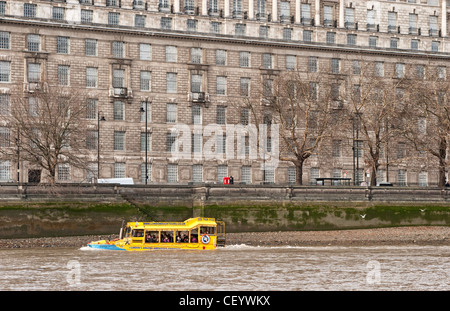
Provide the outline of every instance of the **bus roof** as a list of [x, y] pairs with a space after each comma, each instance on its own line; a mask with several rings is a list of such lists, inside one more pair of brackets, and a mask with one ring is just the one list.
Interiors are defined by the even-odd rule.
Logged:
[[214, 218], [196, 217], [198, 218], [190, 218], [183, 222], [128, 222], [126, 227], [130, 227], [133, 229], [153, 229], [157, 230], [166, 229], [168, 230], [175, 229], [187, 230], [194, 227], [198, 225], [208, 226], [212, 227], [213, 226], [215, 227], [217, 224]]

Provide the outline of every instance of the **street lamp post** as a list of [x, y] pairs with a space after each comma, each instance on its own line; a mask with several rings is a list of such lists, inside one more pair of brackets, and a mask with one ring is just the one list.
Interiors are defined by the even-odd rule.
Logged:
[[147, 131], [148, 125], [148, 98], [146, 98], [145, 101], [145, 110], [142, 106], [140, 109], [140, 112], [145, 114], [145, 183], [147, 186], [148, 182], [148, 129]]
[[101, 112], [99, 111], [97, 115], [97, 183], [100, 176], [100, 121], [106, 121], [105, 117], [104, 116], [100, 117]]

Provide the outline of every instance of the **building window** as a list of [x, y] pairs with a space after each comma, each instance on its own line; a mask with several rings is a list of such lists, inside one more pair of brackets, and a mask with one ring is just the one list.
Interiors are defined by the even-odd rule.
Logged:
[[89, 98], [91, 99], [87, 99], [86, 108], [86, 117], [87, 119], [96, 120], [97, 118], [97, 105], [98, 101], [97, 99], [93, 99]]
[[108, 25], [119, 25], [120, 15], [119, 13], [115, 12], [109, 12], [108, 15]]
[[[10, 113], [10, 98], [9, 94], [0, 94], [0, 116], [8, 116]], [[1, 68], [1, 64], [0, 66]]]
[[335, 40], [336, 34], [335, 32], [327, 32], [326, 35], [326, 43], [329, 44], [335, 44]]
[[267, 183], [273, 184], [274, 182], [274, 177], [275, 173], [274, 168], [266, 166], [264, 172], [264, 182]]
[[166, 122], [169, 123], [175, 123], [177, 120], [177, 104], [172, 103], [168, 103], [166, 106]]
[[259, 29], [259, 37], [262, 38], [268, 38], [269, 34], [269, 27], [267, 26], [260, 26]]
[[216, 86], [216, 94], [219, 95], [226, 95], [227, 85], [227, 81], [226, 77], [220, 76], [217, 77]]
[[177, 139], [178, 135], [177, 132], [170, 132], [166, 133], [166, 151], [169, 152], [177, 152]]
[[247, 108], [241, 108], [240, 115], [240, 124], [244, 125], [248, 125], [249, 124], [250, 110]]
[[166, 76], [166, 85], [167, 93], [176, 93], [177, 91], [177, 74], [175, 73], [167, 73]]
[[186, 23], [187, 31], [194, 32], [198, 31], [197, 30], [197, 27], [198, 21], [194, 19], [190, 19], [186, 20]]
[[355, 13], [355, 9], [353, 8], [345, 8], [345, 27], [349, 29], [354, 29], [355, 27], [355, 17], [354, 19]]
[[235, 24], [235, 35], [238, 36], [245, 36], [246, 34], [246, 24], [242, 24], [238, 23], [239, 24]]
[[27, 37], [27, 48], [29, 51], [38, 52], [40, 51], [41, 47], [41, 40], [40, 35], [34, 34], [28, 34]]
[[224, 134], [218, 134], [216, 137], [216, 153], [219, 154], [225, 154], [226, 150], [226, 135]]
[[195, 93], [199, 93], [202, 92], [202, 79], [203, 79], [202, 75], [196, 74], [192, 74], [191, 77], [191, 92]]
[[[147, 146], [147, 151], [151, 151], [151, 133], [140, 132], [140, 151], [145, 152]], [[146, 140], [146, 136], [147, 138], [147, 143]]]
[[397, 180], [398, 186], [406, 186], [406, 170], [401, 169], [399, 170], [398, 171]]
[[250, 94], [250, 78], [240, 78], [240, 95], [243, 96], [249, 96]]
[[86, 39], [85, 42], [85, 52], [86, 56], [97, 56], [97, 40], [93, 39]]
[[161, 29], [165, 29], [168, 30], [172, 29], [172, 18], [168, 17], [161, 17], [160, 25]]
[[397, 30], [397, 13], [395, 12], [388, 12], [388, 32], [396, 32]]
[[308, 57], [308, 71], [311, 72], [317, 72], [318, 70], [318, 58], [316, 57]]
[[334, 58], [333, 58], [331, 60], [331, 72], [334, 74], [339, 74], [340, 70], [340, 59]]
[[118, 151], [122, 151], [125, 150], [125, 132], [123, 131], [114, 131], [114, 150]]
[[439, 52], [439, 50], [440, 42], [438, 41], [432, 41], [431, 46], [431, 51], [434, 52]]
[[177, 60], [177, 47], [175, 46], [166, 46], [166, 62], [176, 62]]
[[[152, 180], [151, 175], [152, 177], [151, 168], [151, 163], [147, 163], [147, 170], [146, 170], [145, 163], [142, 164], [141, 165], [141, 182], [144, 183]], [[148, 174], [146, 177], [146, 173]], [[149, 178], [146, 178], [147, 177]]]
[[217, 106], [216, 115], [216, 123], [221, 125], [225, 125], [226, 123], [226, 107], [224, 106]]
[[84, 23], [92, 23], [93, 21], [93, 11], [91, 10], [86, 10], [82, 9], [81, 12], [81, 22]]
[[369, 47], [373, 47], [371, 48], [377, 47], [378, 41], [378, 37], [376, 36], [369, 36]]
[[273, 55], [268, 53], [264, 53], [262, 56], [262, 61], [264, 70], [265, 69], [273, 69]]
[[125, 83], [125, 70], [123, 69], [113, 69], [113, 88], [118, 88], [120, 89], [124, 87]]
[[303, 33], [303, 41], [306, 42], [312, 42], [312, 31], [308, 30], [304, 30]]
[[52, 18], [56, 20], [64, 20], [65, 18], [65, 8], [61, 7], [53, 7], [52, 10]]
[[118, 120], [122, 121], [125, 120], [125, 105], [123, 102], [119, 101], [114, 101], [113, 105], [114, 107], [114, 120]]
[[201, 64], [202, 62], [202, 49], [200, 48], [191, 48], [191, 61], [192, 63]]
[[58, 73], [57, 71], [58, 81], [59, 85], [64, 86], [68, 86], [69, 84], [69, 66], [65, 65], [58, 65]]
[[316, 185], [317, 183], [316, 178], [319, 178], [319, 168], [315, 167], [311, 167], [313, 168], [310, 168], [310, 181], [311, 185]]
[[223, 182], [223, 178], [228, 177], [228, 169], [227, 165], [219, 165], [217, 171], [217, 180], [219, 184], [222, 184]]
[[139, 56], [140, 60], [146, 60], [150, 61], [151, 59], [151, 45], [149, 44], [141, 44], [143, 43], [139, 44]]
[[354, 45], [352, 46], [356, 45], [357, 35], [355, 34], [348, 34], [347, 37], [347, 44], [350, 45]]
[[147, 117], [147, 122], [150, 122], [151, 120], [151, 103], [144, 101], [142, 101], [140, 106], [143, 110], [143, 112], [141, 112], [140, 119], [141, 122], [145, 122]]
[[4, 1], [0, 1], [0, 15], [5, 15], [6, 13], [6, 2]]
[[410, 13], [409, 16], [409, 34], [413, 34], [416, 35], [418, 34], [418, 30], [417, 25], [418, 16], [419, 15]]
[[375, 62], [374, 67], [374, 72], [375, 76], [379, 77], [383, 77], [384, 75], [384, 62]]
[[121, 163], [118, 162], [114, 163], [114, 178], [124, 178], [126, 177], [125, 170], [125, 163]]
[[358, 75], [362, 74], [361, 73], [361, 61], [357, 60], [353, 60], [352, 63], [353, 74]]
[[192, 167], [193, 172], [192, 177], [193, 175], [193, 182], [203, 182], [203, 178], [202, 174], [203, 166], [201, 165], [193, 165], [193, 169]]
[[411, 39], [411, 50], [418, 50], [419, 48], [419, 40], [415, 39]]
[[9, 32], [5, 32], [1, 31], [0, 34], [0, 49], [10, 49], [10, 34]]
[[367, 12], [367, 26], [366, 24], [367, 30], [374, 30], [376, 27], [376, 10], [372, 9], [368, 9]]
[[395, 74], [396, 78], [403, 78], [405, 75], [405, 65], [402, 63], [396, 63], [395, 66]]
[[244, 67], [246, 68], [250, 67], [250, 52], [240, 52], [240, 67]]
[[140, 90], [143, 91], [151, 91], [151, 72], [149, 71], [141, 71], [140, 74]]
[[89, 150], [96, 150], [98, 147], [98, 131], [96, 130], [90, 130], [86, 132], [86, 148]]
[[10, 82], [10, 69], [11, 65], [9, 61], [0, 61], [0, 82]]
[[283, 31], [283, 40], [288, 40], [288, 41], [292, 40], [292, 29], [290, 28], [284, 28]]
[[211, 33], [219, 34], [221, 33], [222, 23], [218, 22], [211, 22], [210, 27], [211, 25], [210, 30], [211, 28]]
[[439, 35], [438, 24], [438, 17], [434, 15], [430, 16], [429, 17], [429, 35], [431, 36], [435, 36]]
[[200, 105], [193, 105], [192, 108], [192, 124], [197, 125], [202, 124], [202, 110]]
[[245, 183], [246, 184], [251, 184], [251, 167], [249, 166], [242, 166], [241, 169], [241, 182]]
[[194, 153], [194, 155], [201, 155], [202, 150], [202, 146], [203, 138], [201, 133], [193, 133], [191, 137], [192, 153]]
[[0, 147], [9, 147], [10, 145], [10, 129], [6, 127], [0, 127]]
[[323, 25], [326, 26], [333, 26], [333, 9], [331, 6], [325, 5], [323, 8]]
[[36, 4], [24, 3], [24, 17], [36, 17], [36, 10], [37, 6]]
[[135, 15], [135, 27], [144, 28], [146, 23], [146, 16], [144, 15]]
[[225, 66], [226, 64], [226, 51], [224, 50], [216, 50], [216, 65], [221, 66]]
[[340, 140], [333, 140], [332, 143], [332, 157], [338, 158], [341, 157], [342, 141]]
[[87, 67], [86, 70], [86, 87], [91, 88], [95, 88], [97, 87], [98, 75], [98, 68], [92, 67]]
[[112, 53], [113, 57], [122, 58], [124, 57], [124, 42], [119, 41], [116, 41], [112, 42]]
[[428, 176], [427, 172], [420, 172], [418, 175], [418, 186], [421, 187], [427, 187], [428, 185], [428, 180], [427, 176]]
[[57, 53], [62, 54], [69, 54], [69, 37], [65, 37], [59, 36], [57, 38]]
[[174, 183], [178, 182], [178, 165], [176, 164], [168, 164], [167, 167], [167, 182], [170, 183]]
[[7, 182], [11, 181], [11, 166], [10, 161], [0, 161], [0, 181], [3, 182]]
[[291, 166], [292, 167], [288, 167], [288, 183], [291, 184], [296, 184], [296, 168]]
[[61, 181], [66, 181], [70, 180], [70, 167], [68, 163], [61, 163], [63, 164], [58, 164], [57, 172], [58, 180]]
[[311, 25], [311, 5], [309, 4], [301, 4], [301, 23], [305, 25]]
[[390, 38], [390, 48], [395, 49], [399, 48], [398, 47], [398, 45], [399, 39], [397, 38]]
[[40, 69], [40, 64], [38, 63], [29, 63], [28, 66], [28, 82], [33, 83], [35, 83], [40, 82], [40, 78], [41, 74]]
[[286, 69], [289, 70], [295, 70], [296, 68], [296, 56], [294, 55], [286, 55]]

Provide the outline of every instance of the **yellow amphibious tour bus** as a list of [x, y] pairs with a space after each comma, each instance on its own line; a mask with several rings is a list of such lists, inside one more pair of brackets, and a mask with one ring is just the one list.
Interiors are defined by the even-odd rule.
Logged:
[[208, 250], [225, 246], [225, 222], [217, 221], [213, 218], [207, 218], [199, 217], [197, 218], [191, 218], [183, 222], [128, 222], [125, 227], [121, 226], [119, 239], [113, 240], [106, 240], [94, 241], [88, 244], [88, 247], [97, 249], [114, 250], [139, 251], [167, 249], [189, 249]]

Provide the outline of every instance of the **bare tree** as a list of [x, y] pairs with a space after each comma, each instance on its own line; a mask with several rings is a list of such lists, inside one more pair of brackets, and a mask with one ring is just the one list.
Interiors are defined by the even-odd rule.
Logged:
[[447, 153], [448, 153], [450, 134], [450, 105], [448, 99], [450, 95], [450, 82], [446, 76], [445, 67], [428, 66], [420, 71], [419, 75], [410, 78], [408, 85], [409, 101], [405, 103], [404, 117], [412, 121], [404, 124], [402, 135], [421, 153], [425, 152], [431, 155], [437, 160], [438, 166], [438, 186], [444, 186], [446, 179]]
[[351, 70], [348, 74], [346, 99], [348, 103], [346, 109], [350, 123], [352, 133], [349, 138], [353, 141], [353, 147], [354, 157], [358, 157], [363, 153], [365, 166], [370, 168], [370, 185], [376, 185], [377, 179], [377, 173], [382, 162], [389, 166], [389, 160], [381, 158], [382, 154], [388, 152], [388, 147], [396, 132], [392, 130], [393, 122], [397, 122], [398, 109], [403, 97], [403, 91], [402, 87], [403, 79], [384, 75], [384, 68], [377, 68], [377, 64], [357, 60], [353, 60]]
[[294, 164], [296, 169], [296, 185], [303, 185], [303, 167], [306, 160], [317, 151], [325, 138], [331, 135], [332, 129], [333, 110], [331, 105], [330, 90], [330, 83], [326, 81], [324, 76], [314, 76], [296, 71], [290, 71], [277, 76], [262, 77], [258, 95], [246, 99], [241, 105], [249, 109], [256, 124], [267, 124], [273, 122], [279, 125], [280, 153], [278, 158], [282, 161], [288, 161]]
[[46, 171], [50, 183], [55, 183], [58, 165], [67, 163], [71, 167], [85, 168], [86, 164], [84, 152], [86, 148], [86, 95], [78, 89], [64, 87], [52, 86], [42, 82], [35, 87], [33, 92], [25, 93], [18, 87], [11, 93], [11, 107], [9, 115], [5, 117], [7, 125], [15, 135], [17, 144], [16, 148], [4, 148], [2, 152], [4, 157], [15, 159], [20, 150], [20, 160], [27, 162], [30, 167], [37, 167]]

